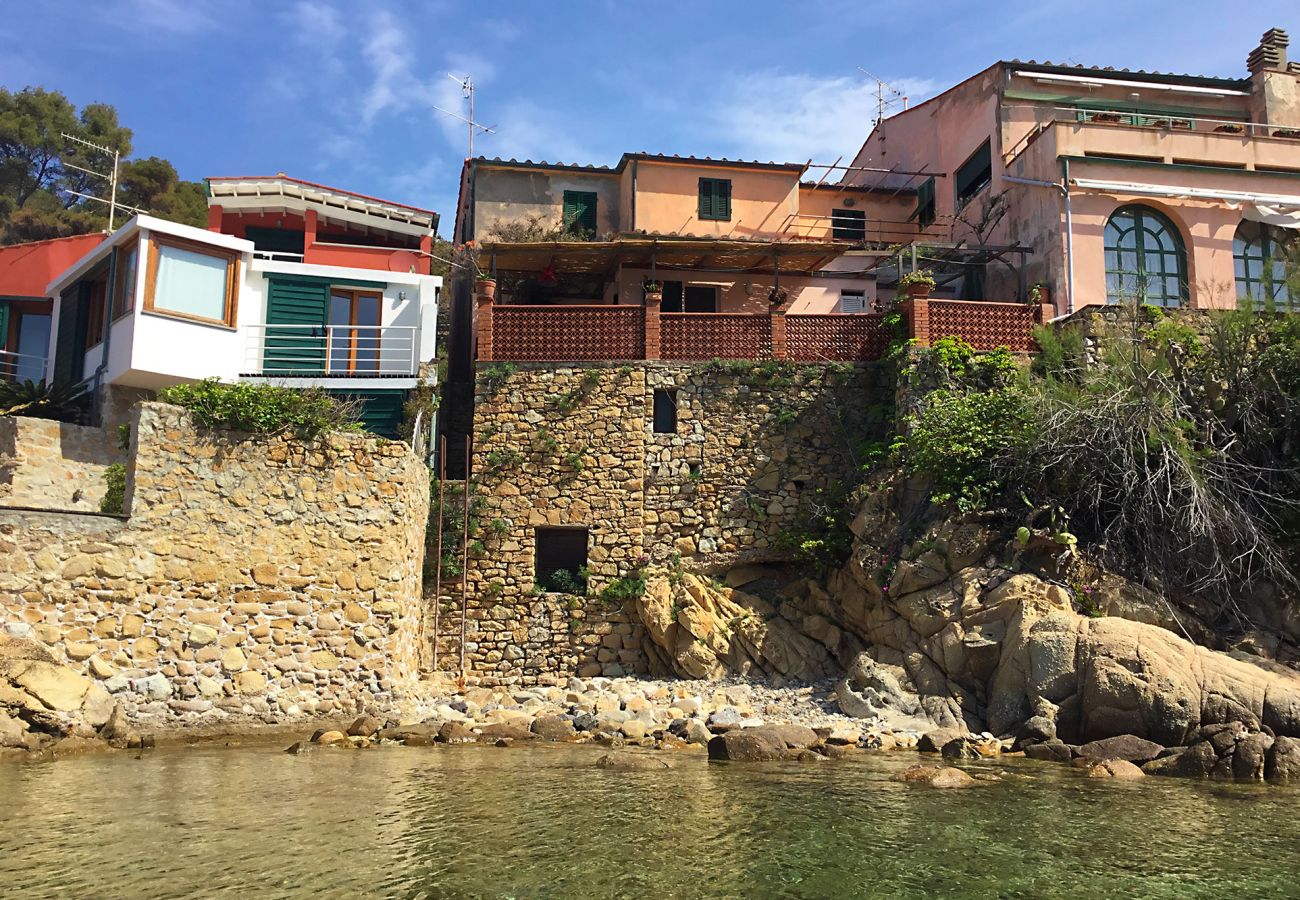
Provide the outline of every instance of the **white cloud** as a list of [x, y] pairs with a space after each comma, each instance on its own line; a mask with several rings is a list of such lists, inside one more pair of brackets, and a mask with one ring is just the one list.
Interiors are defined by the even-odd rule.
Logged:
[[338, 9], [329, 3], [318, 0], [300, 0], [285, 14], [285, 19], [295, 40], [318, 51], [328, 51], [333, 49], [347, 33]]
[[120, 7], [111, 14], [111, 21], [132, 30], [164, 32], [176, 35], [193, 35], [220, 27], [220, 18], [213, 14], [220, 10], [210, 3], [197, 0], [122, 0]]
[[[726, 79], [715, 101], [707, 106], [714, 114], [698, 127], [724, 145], [727, 153], [747, 158], [783, 162], [802, 162], [809, 159], [828, 164], [841, 154], [850, 159], [867, 137], [877, 116], [876, 84], [864, 75], [825, 77], [768, 70]], [[890, 82], [907, 95], [912, 106], [934, 93], [940, 85], [931, 79], [900, 78]]]

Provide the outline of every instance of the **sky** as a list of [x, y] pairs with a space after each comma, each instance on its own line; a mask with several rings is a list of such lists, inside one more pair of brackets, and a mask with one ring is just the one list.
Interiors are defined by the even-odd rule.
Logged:
[[460, 171], [468, 150], [467, 126], [433, 108], [466, 114], [461, 88], [449, 73], [475, 80], [477, 121], [496, 130], [475, 138], [475, 155], [612, 165], [625, 150], [821, 163], [852, 156], [868, 135], [876, 114], [877, 78], [918, 103], [1003, 58], [1242, 77], [1246, 56], [1269, 26], [1285, 27], [1296, 37], [1292, 56], [1300, 59], [1300, 5], [1293, 0], [1261, 0], [1232, 4], [1202, 0], [957, 2], [706, 0], [457, 3], [429, 0], [0, 0], [0, 86], [13, 90], [32, 85], [60, 91], [75, 103], [104, 102], [117, 106], [121, 122], [134, 130], [134, 155], [169, 158], [184, 177], [285, 174], [439, 211], [444, 235], [450, 233]]

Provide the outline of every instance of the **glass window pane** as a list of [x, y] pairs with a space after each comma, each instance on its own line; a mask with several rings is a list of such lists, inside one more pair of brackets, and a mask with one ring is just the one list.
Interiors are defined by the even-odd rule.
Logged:
[[182, 248], [159, 244], [158, 253], [158, 269], [153, 301], [154, 308], [217, 320], [225, 320], [228, 260], [223, 257], [216, 257]]
[[44, 365], [49, 346], [51, 316], [47, 314], [33, 314], [23, 313], [19, 320], [19, 331], [17, 349], [18, 359], [14, 374], [19, 381], [30, 380], [38, 383], [44, 376]]

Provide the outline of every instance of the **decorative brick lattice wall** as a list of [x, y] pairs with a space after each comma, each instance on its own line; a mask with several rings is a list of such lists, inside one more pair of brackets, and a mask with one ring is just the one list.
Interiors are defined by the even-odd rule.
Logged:
[[642, 359], [645, 354], [644, 311], [639, 307], [565, 305], [549, 307], [516, 307], [503, 305], [492, 307], [492, 359], [511, 361], [596, 361]]
[[1004, 347], [1014, 352], [1027, 352], [1033, 350], [1032, 327], [1038, 322], [1039, 306], [1026, 304], [928, 300], [928, 323], [929, 343], [947, 336], [958, 337], [970, 344], [974, 349], [984, 351]]
[[746, 360], [760, 360], [772, 357], [772, 317], [767, 315], [716, 313], [671, 313], [661, 315], [661, 357], [666, 360], [697, 361], [713, 359]]
[[891, 337], [882, 322], [882, 316], [875, 314], [846, 315], [832, 314], [828, 315], [801, 315], [785, 317], [789, 358], [798, 361], [839, 361], [846, 362], [879, 360]]

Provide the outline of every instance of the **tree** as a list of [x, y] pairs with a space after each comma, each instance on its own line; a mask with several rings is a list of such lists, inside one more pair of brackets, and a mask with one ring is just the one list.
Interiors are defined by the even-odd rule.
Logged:
[[130, 161], [132, 131], [119, 123], [115, 107], [105, 104], [87, 104], [80, 111], [60, 92], [31, 87], [13, 93], [0, 87], [0, 245], [90, 232], [108, 227], [107, 206], [91, 198], [108, 199], [110, 181], [82, 170], [109, 173], [113, 156], [66, 139], [71, 135], [117, 151], [123, 159], [119, 169], [119, 202], [186, 224], [203, 225], [206, 221], [206, 204], [200, 183], [181, 181], [173, 165], [157, 157]]

